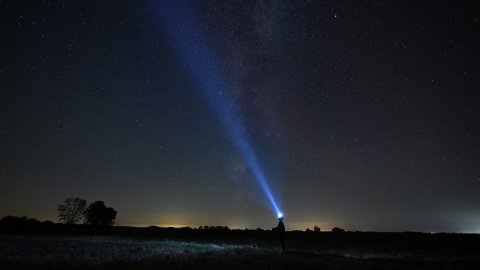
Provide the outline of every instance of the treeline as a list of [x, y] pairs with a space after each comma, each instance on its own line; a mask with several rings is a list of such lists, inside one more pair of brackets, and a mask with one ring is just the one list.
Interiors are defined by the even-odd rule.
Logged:
[[11, 227], [28, 227], [47, 226], [51, 226], [55, 224], [55, 223], [49, 220], [43, 222], [38, 220], [34, 218], [29, 218], [25, 216], [20, 217], [14, 216], [5, 216], [0, 219], [0, 226]]
[[[72, 197], [64, 200], [57, 208], [59, 223], [67, 225], [80, 224], [99, 226], [109, 226], [114, 225], [118, 211], [111, 207], [107, 207], [103, 201], [95, 201], [87, 206], [87, 201], [78, 197]], [[30, 227], [55, 225], [55, 223], [48, 220], [43, 222], [33, 218], [29, 218], [25, 216], [20, 217], [16, 216], [5, 216], [0, 221], [0, 225], [4, 226], [13, 227], [17, 226], [22, 227]]]
[[[39, 226], [44, 227], [56, 225], [72, 225], [75, 223], [69, 223], [71, 224], [65, 222], [55, 223], [49, 220], [44, 221], [40, 221], [34, 218], [29, 218], [25, 216], [20, 217], [16, 216], [5, 216], [0, 219], [0, 226], [5, 227], [37, 227]], [[179, 228], [170, 227], [166, 227], [150, 226], [147, 229], [151, 231], [157, 231], [168, 229], [174, 230], [189, 231], [207, 231], [211, 232], [228, 231], [256, 231], [260, 232], [269, 231], [261, 228], [253, 229], [231, 229], [227, 226], [212, 226], [204, 225], [206, 226], [192, 227], [188, 226]], [[311, 233], [315, 233], [320, 232], [320, 228], [316, 226], [313, 230], [307, 228], [304, 232]], [[334, 227], [330, 232], [337, 233], [344, 233], [346, 230], [336, 227]], [[302, 232], [304, 231], [295, 230], [291, 232]], [[271, 231], [275, 231], [277, 229], [272, 227]], [[90, 224], [85, 222], [82, 224]]]

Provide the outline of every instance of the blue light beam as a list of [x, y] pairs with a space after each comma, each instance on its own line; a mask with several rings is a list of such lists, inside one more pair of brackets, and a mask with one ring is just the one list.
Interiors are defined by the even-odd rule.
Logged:
[[152, 1], [154, 12], [159, 13], [166, 31], [179, 56], [198, 85], [200, 91], [227, 131], [233, 143], [247, 164], [266, 196], [277, 216], [283, 215], [273, 195], [253, 148], [249, 140], [242, 121], [235, 108], [235, 103], [230, 93], [230, 87], [221, 71], [218, 64], [215, 60], [215, 54], [204, 37], [206, 28], [202, 28], [200, 23], [197, 22], [193, 13], [193, 8], [189, 1], [174, 0], [170, 2], [164, 1]]

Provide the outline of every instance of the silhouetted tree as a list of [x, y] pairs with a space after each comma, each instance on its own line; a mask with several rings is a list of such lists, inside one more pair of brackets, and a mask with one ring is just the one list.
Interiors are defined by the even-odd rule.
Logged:
[[0, 221], [0, 226], [15, 227], [28, 227], [37, 226], [41, 224], [42, 223], [34, 218], [29, 218], [25, 216], [20, 217], [14, 216], [4, 216]]
[[49, 220], [46, 220], [42, 222], [42, 225], [45, 226], [54, 226], [55, 224], [55, 223]]
[[315, 226], [314, 225], [313, 231], [316, 232], [320, 232], [321, 231], [320, 228], [321, 227]]
[[96, 201], [93, 203], [91, 203], [85, 211], [84, 215], [85, 219], [85, 223], [91, 225], [109, 226], [114, 225], [117, 213], [111, 206], [107, 208], [103, 201]]
[[58, 212], [58, 216], [59, 222], [61, 222], [67, 224], [73, 224], [77, 223], [82, 219], [84, 211], [85, 211], [86, 204], [86, 200], [81, 199], [77, 197], [71, 197], [73, 198], [69, 198], [65, 199], [64, 203], [58, 206], [57, 208]]
[[335, 227], [332, 229], [332, 233], [341, 233], [345, 232], [345, 230], [341, 228]]

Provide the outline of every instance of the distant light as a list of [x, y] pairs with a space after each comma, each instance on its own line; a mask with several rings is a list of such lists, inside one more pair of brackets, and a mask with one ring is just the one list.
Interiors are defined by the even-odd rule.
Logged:
[[279, 218], [283, 218], [283, 213], [279, 212], [277, 214], [278, 219]]

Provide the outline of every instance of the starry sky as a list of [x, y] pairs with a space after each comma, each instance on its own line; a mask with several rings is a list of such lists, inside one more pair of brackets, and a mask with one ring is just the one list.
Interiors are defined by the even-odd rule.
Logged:
[[[211, 56], [228, 85], [227, 90], [275, 197], [285, 214], [287, 230], [311, 228], [316, 225], [326, 231], [337, 225], [348, 230], [480, 232], [480, 9], [461, 1], [273, 1], [252, 1], [191, 1], [185, 6], [212, 52]], [[78, 196], [90, 202], [101, 200], [118, 211], [117, 225], [147, 226], [226, 225], [233, 228], [273, 228], [278, 221], [258, 183], [210, 104], [202, 97], [199, 85], [189, 70], [188, 59], [179, 57], [178, 47], [166, 29], [165, 12], [156, 1], [7, 1], [0, 2], [0, 215], [24, 215], [42, 220], [57, 220], [56, 206], [68, 197]]]

